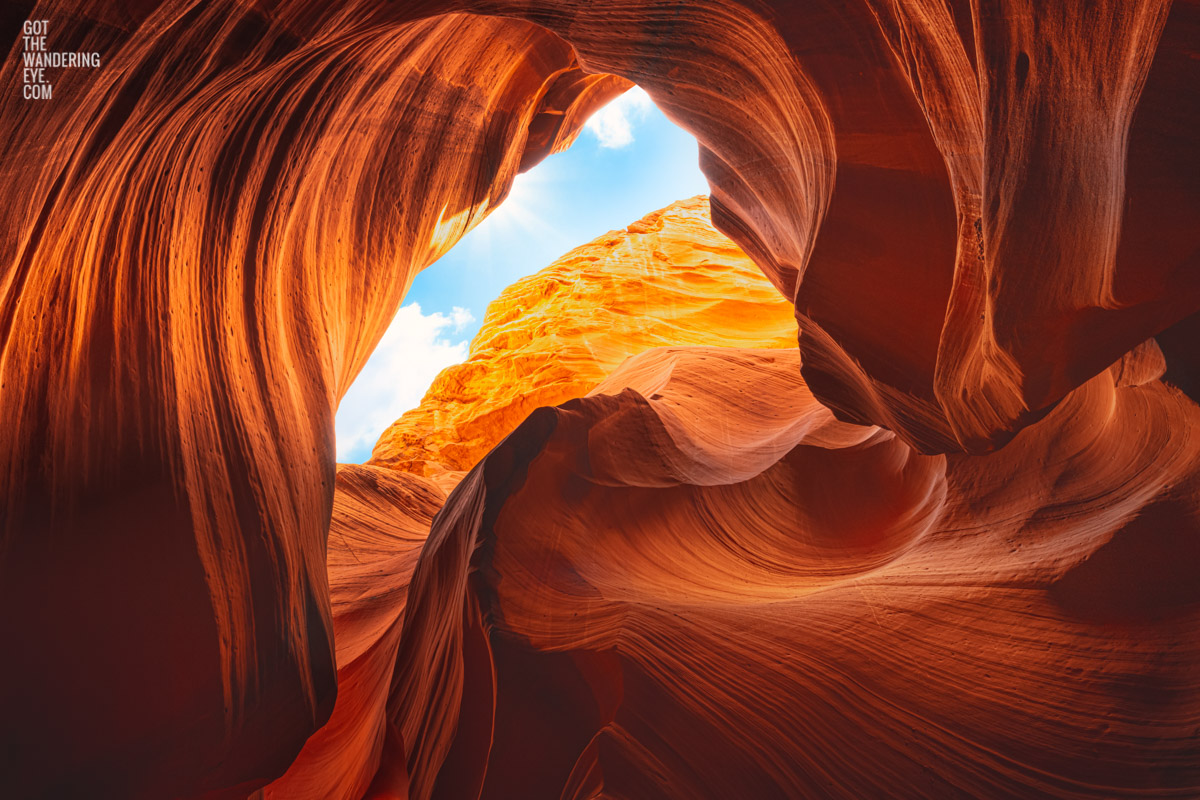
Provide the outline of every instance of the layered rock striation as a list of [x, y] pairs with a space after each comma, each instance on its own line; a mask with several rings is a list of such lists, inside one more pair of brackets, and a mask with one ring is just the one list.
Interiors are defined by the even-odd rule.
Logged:
[[[838, 422], [804, 387], [795, 351], [661, 348], [630, 360], [587, 398], [535, 412], [464, 479], [439, 516], [413, 579], [411, 613], [430, 618], [463, 617], [462, 627], [432, 633], [424, 626], [402, 636], [391, 715], [414, 743], [408, 759], [413, 797], [1094, 797], [1192, 797], [1200, 786], [1195, 724], [1200, 717], [1200, 597], [1193, 567], [1200, 552], [1200, 407], [1141, 364], [1123, 362], [1093, 379], [1000, 451], [987, 456], [923, 455], [886, 430]], [[447, 697], [460, 713], [447, 719]]]
[[403, 623], [409, 583], [432, 520], [445, 501], [445, 493], [433, 482], [405, 473], [356, 465], [339, 465], [327, 550], [327, 563], [335, 647], [338, 693], [329, 721], [307, 741], [287, 773], [270, 784], [257, 797], [326, 800], [367, 797], [378, 774], [402, 787], [405, 783], [404, 746], [385, 716], [390, 680]]
[[[2, 20], [10, 50], [0, 74], [0, 556], [0, 637], [15, 654], [0, 670], [0, 788], [11, 797], [243, 797], [290, 773], [303, 747], [353, 753], [350, 784], [373, 796], [982, 796], [1195, 796], [1197, 792], [1196, 414], [1194, 329], [1200, 303], [1199, 2], [1011, 2], [676, 0], [276, 3], [69, 0], [11, 8]], [[609, 377], [601, 394], [534, 413], [468, 473], [434, 521], [408, 588], [384, 716], [362, 712], [364, 748], [326, 733], [341, 672], [351, 698], [376, 708], [383, 690], [343, 656], [327, 558], [337, 491], [332, 412], [420, 271], [505, 197], [514, 174], [569, 143], [588, 113], [634, 81], [699, 140], [715, 226], [741, 246], [796, 311], [799, 353], [657, 351]], [[21, 100], [20, 16], [49, 20], [51, 48], [101, 54], [102, 68], [62, 70], [51, 102]], [[386, 663], [394, 641], [374, 627], [348, 635]], [[399, 559], [380, 580], [397, 591], [409, 562]], [[401, 618], [394, 595], [380, 620]]]
[[0, 745], [10, 795], [161, 797], [213, 792], [236, 798], [282, 774], [334, 706], [336, 665], [325, 551], [335, 487], [333, 415], [337, 402], [392, 318], [415, 272], [438, 257], [505, 196], [516, 172], [570, 142], [589, 111], [630, 84], [616, 77], [584, 74], [569, 44], [532, 23], [458, 14], [402, 17], [372, 4], [255, 7], [229, 3], [84, 3], [46, 11], [51, 46], [102, 53], [102, 69], [63, 71], [49, 104], [20, 100], [19, 38], [4, 65], [0, 112], [4, 146], [0, 297], [0, 474], [0, 603], [30, 610], [0, 617], [0, 637], [37, 656], [8, 663], [0, 693], [8, 718]]

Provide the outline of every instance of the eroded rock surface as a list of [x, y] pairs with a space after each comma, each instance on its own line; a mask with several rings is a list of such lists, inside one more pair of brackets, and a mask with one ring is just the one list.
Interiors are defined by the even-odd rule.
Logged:
[[412, 573], [434, 516], [445, 501], [445, 493], [433, 482], [400, 472], [356, 465], [338, 466], [327, 558], [337, 671], [338, 698], [328, 722], [309, 739], [286, 774], [266, 787], [261, 797], [324, 800], [364, 797], [379, 773], [401, 786], [405, 785], [404, 745], [386, 719], [385, 709]]
[[392, 318], [412, 277], [503, 199], [518, 169], [568, 143], [591, 109], [629, 85], [619, 78], [583, 75], [569, 45], [531, 22], [462, 15], [404, 18], [369, 4], [255, 7], [228, 3], [145, 3], [117, 7], [104, 2], [46, 9], [52, 47], [101, 52], [103, 68], [63, 70], [48, 104], [22, 101], [19, 53], [4, 60], [0, 106], [4, 146], [0, 390], [0, 547], [0, 605], [24, 611], [0, 617], [0, 638], [31, 657], [9, 661], [0, 690], [6, 717], [0, 751], [10, 795], [161, 797], [216, 792], [236, 798], [280, 775], [333, 709], [336, 671], [325, 553], [335, 484], [333, 417], [336, 404]]
[[[994, 455], [921, 455], [889, 431], [839, 422], [807, 392], [791, 351], [665, 348], [631, 359], [588, 398], [537, 411], [467, 476], [441, 512], [414, 578], [411, 614], [466, 620], [460, 628], [405, 631], [391, 713], [411, 742], [412, 797], [556, 797], [1188, 797], [1200, 787], [1195, 721], [1200, 717], [1200, 597], [1193, 567], [1200, 552], [1200, 441], [1194, 436], [1200, 409], [1180, 391], [1152, 378], [1129, 386], [1125, 363], [1099, 375]], [[457, 722], [446, 719], [446, 700], [460, 701]]]
[[[1117, 2], [648, 0], [145, 2], [70, 1], [10, 7], [2, 21], [11, 48], [0, 69], [0, 606], [0, 637], [13, 653], [0, 672], [0, 779], [10, 797], [242, 797], [281, 777], [331, 715], [341, 658], [326, 555], [336, 493], [332, 413], [418, 272], [503, 199], [515, 173], [569, 143], [588, 113], [635, 81], [700, 141], [715, 225], [750, 255], [797, 313], [800, 354], [660, 351], [628, 365], [628, 384], [653, 393], [601, 394], [535, 413], [464, 478], [435, 521], [408, 591], [372, 796], [721, 796], [1193, 796], [1197, 795], [1196, 409], [1193, 322], [1200, 305], [1200, 2]], [[100, 52], [102, 68], [62, 70], [51, 103], [21, 100], [21, 17], [50, 19], [52, 48]], [[357, 787], [372, 771], [367, 749], [350, 748]], [[363, 632], [384, 662], [392, 643]]]

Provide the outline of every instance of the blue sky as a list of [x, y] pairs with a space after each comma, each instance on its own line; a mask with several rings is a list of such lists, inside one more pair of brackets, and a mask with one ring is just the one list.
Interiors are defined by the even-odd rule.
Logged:
[[570, 149], [547, 159], [517, 179], [507, 200], [442, 258], [418, 275], [394, 321], [342, 402], [336, 418], [338, 462], [360, 463], [368, 458], [375, 441], [391, 422], [417, 405], [439, 370], [466, 359], [470, 340], [478, 330], [488, 304], [509, 284], [546, 266], [571, 249], [682, 198], [708, 193], [708, 184], [699, 170], [696, 140], [666, 119], [642, 90], [635, 88], [596, 113]]

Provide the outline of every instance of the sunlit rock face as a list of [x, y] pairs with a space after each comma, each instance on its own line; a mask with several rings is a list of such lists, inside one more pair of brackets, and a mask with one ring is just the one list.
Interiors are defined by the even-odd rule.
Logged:
[[371, 463], [452, 481], [469, 469], [534, 410], [585, 395], [628, 357], [662, 345], [708, 344], [733, 347], [796, 348], [797, 328], [791, 307], [738, 247], [710, 226], [707, 198], [700, 197], [676, 203], [571, 251], [546, 268], [509, 286], [490, 306], [466, 361], [441, 372], [418, 408], [407, 413], [384, 433], [374, 449]]
[[[327, 552], [339, 694], [330, 721], [309, 740], [285, 776], [264, 788], [262, 798], [358, 798], [380, 792], [403, 796], [408, 784], [404, 736], [385, 714], [410, 579], [433, 516], [446, 498], [440, 486], [454, 486], [464, 473], [443, 466], [469, 468], [536, 409], [588, 394], [621, 362], [664, 341], [706, 342], [717, 358], [742, 359], [747, 352], [768, 361], [775, 357], [769, 349], [745, 350], [750, 344], [780, 350], [796, 378], [795, 324], [790, 307], [740, 251], [709, 224], [706, 199], [692, 197], [576, 249], [543, 270], [510, 286], [492, 306], [467, 364], [446, 370], [418, 408], [382, 435], [373, 465], [339, 465]], [[771, 430], [750, 445], [770, 450], [780, 438]], [[425, 431], [421, 440], [402, 449], [399, 444], [404, 431]], [[417, 453], [408, 460], [378, 458], [383, 453]], [[741, 411], [762, 414], [762, 408], [748, 398]], [[653, 380], [639, 389], [654, 397]], [[410, 474], [420, 468], [437, 480]], [[631, 365], [627, 374], [640, 374], [640, 367]]]
[[712, 194], [714, 223], [743, 247], [798, 309], [806, 378], [818, 398], [844, 418], [885, 425], [925, 452], [988, 452], [1141, 342], [1200, 307], [1199, 161], [1193, 155], [1200, 140], [1200, 5], [1195, 2], [1095, 3], [885, 2], [696, 2], [607, 3], [493, 0], [471, 4], [481, 10], [533, 19], [569, 39], [586, 68], [622, 75], [642, 85], [663, 109], [697, 135]]
[[[17, 797], [242, 797], [304, 766], [297, 753], [351, 752], [345, 786], [374, 797], [1191, 796], [1199, 795], [1196, 403], [1172, 384], [1191, 386], [1200, 291], [1200, 5], [1192, 0], [1134, 2], [833, 2], [506, 0], [401, 3], [67, 2], [28, 11], [50, 20], [51, 47], [101, 53], [102, 68], [62, 70], [51, 103], [22, 101], [19, 57], [0, 66], [0, 606], [0, 638], [11, 652], [0, 679], [0, 794]], [[438, 515], [412, 574], [382, 723], [372, 710], [383, 691], [372, 666], [347, 693], [365, 711], [333, 718], [362, 748], [326, 730], [339, 671], [351, 686], [339, 631], [387, 663], [393, 640], [339, 623], [326, 556], [336, 492], [332, 411], [397, 309], [411, 278], [502, 200], [515, 173], [569, 142], [588, 112], [635, 81], [700, 140], [715, 226], [743, 248], [796, 311], [799, 352], [658, 350], [610, 376], [593, 396], [535, 412], [467, 475]], [[397, 592], [410, 563], [400, 558], [380, 580]], [[4, 25], [17, 55], [18, 11]]]

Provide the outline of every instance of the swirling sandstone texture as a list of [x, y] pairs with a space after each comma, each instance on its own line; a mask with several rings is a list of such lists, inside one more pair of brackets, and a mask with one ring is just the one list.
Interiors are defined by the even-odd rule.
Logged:
[[403, 621], [408, 585], [433, 517], [446, 498], [436, 483], [402, 472], [355, 465], [338, 466], [327, 553], [338, 690], [337, 700], [328, 722], [309, 739], [286, 774], [266, 787], [263, 797], [320, 800], [363, 797], [379, 772], [402, 787], [404, 780], [404, 748], [385, 718], [386, 700]]
[[427, 476], [444, 476], [447, 481], [469, 469], [538, 407], [553, 406], [588, 393], [628, 357], [662, 345], [720, 344], [724, 346], [796, 348], [797, 328], [792, 309], [737, 246], [710, 226], [707, 198], [699, 197], [679, 202], [573, 250], [544, 269], [509, 286], [489, 307], [466, 361], [442, 371], [417, 409], [407, 413], [380, 436], [370, 463]]
[[[1200, 793], [1200, 599], [1197, 595], [1197, 313], [1200, 308], [1200, 4], [1194, 0], [1012, 2], [907, 0], [419, 0], [415, 3], [65, 0], [10, 6], [0, 18], [11, 47], [0, 71], [0, 606], [1, 794], [18, 797], [242, 797], [270, 783], [281, 794], [328, 786], [323, 753], [339, 763], [339, 790], [373, 797], [1194, 796]], [[435, 488], [368, 468], [340, 480], [356, 494], [337, 501], [332, 413], [418, 272], [503, 199], [515, 173], [570, 143], [587, 114], [634, 81], [699, 139], [715, 225], [739, 245], [796, 310], [800, 351], [655, 349], [605, 379], [593, 396], [535, 412], [467, 474], [436, 518], [415, 568], [408, 559]], [[53, 102], [21, 100], [21, 18], [48, 19], [50, 49], [100, 52], [103, 67], [56, 72]], [[387, 595], [355, 620], [330, 519], [339, 504], [369, 556], [361, 577]], [[353, 705], [334, 713], [338, 674]]]
[[[406, 736], [414, 797], [929, 797], [1193, 797], [1200, 789], [1200, 586], [1194, 571], [1200, 552], [1200, 407], [1154, 378], [1155, 352], [1124, 360], [1086, 385], [992, 456], [920, 455], [889, 431], [838, 422], [805, 388], [794, 351], [665, 348], [631, 359], [588, 398], [537, 411], [465, 478], [439, 516], [414, 577], [409, 619], [464, 619], [461, 627], [405, 629], [391, 711]], [[446, 720], [447, 697], [461, 709], [456, 724]]]
[[214, 791], [236, 798], [280, 775], [333, 708], [336, 676], [325, 550], [335, 486], [333, 418], [336, 403], [384, 331], [416, 271], [432, 261], [503, 198], [516, 171], [569, 142], [591, 108], [629, 85], [619, 78], [583, 74], [569, 45], [532, 23], [455, 14], [403, 21], [384, 4], [255, 7], [230, 3], [97, 4], [36, 9], [30, 16], [50, 19], [53, 46], [103, 53], [103, 69], [62, 71], [48, 104], [21, 100], [19, 38], [4, 66], [3, 273], [0, 306], [0, 470], [3, 486], [0, 638], [24, 656], [6, 663], [0, 693], [5, 714], [0, 769], [12, 794], [165, 797]]
[[[403, 738], [384, 714], [404, 613], [408, 584], [432, 517], [446, 498], [439, 486], [451, 486], [540, 405], [554, 405], [587, 394], [622, 361], [663, 341], [702, 342], [731, 349], [755, 344], [795, 350], [796, 328], [791, 308], [736, 246], [710, 226], [705, 197], [679, 202], [572, 251], [547, 268], [508, 287], [490, 308], [467, 362], [444, 370], [418, 409], [406, 415], [380, 438], [372, 466], [339, 465], [327, 554], [339, 691], [331, 719], [307, 743], [285, 776], [265, 787], [263, 798], [358, 798], [381, 791], [403, 796], [408, 784]], [[436, 481], [413, 475], [418, 469]]]

